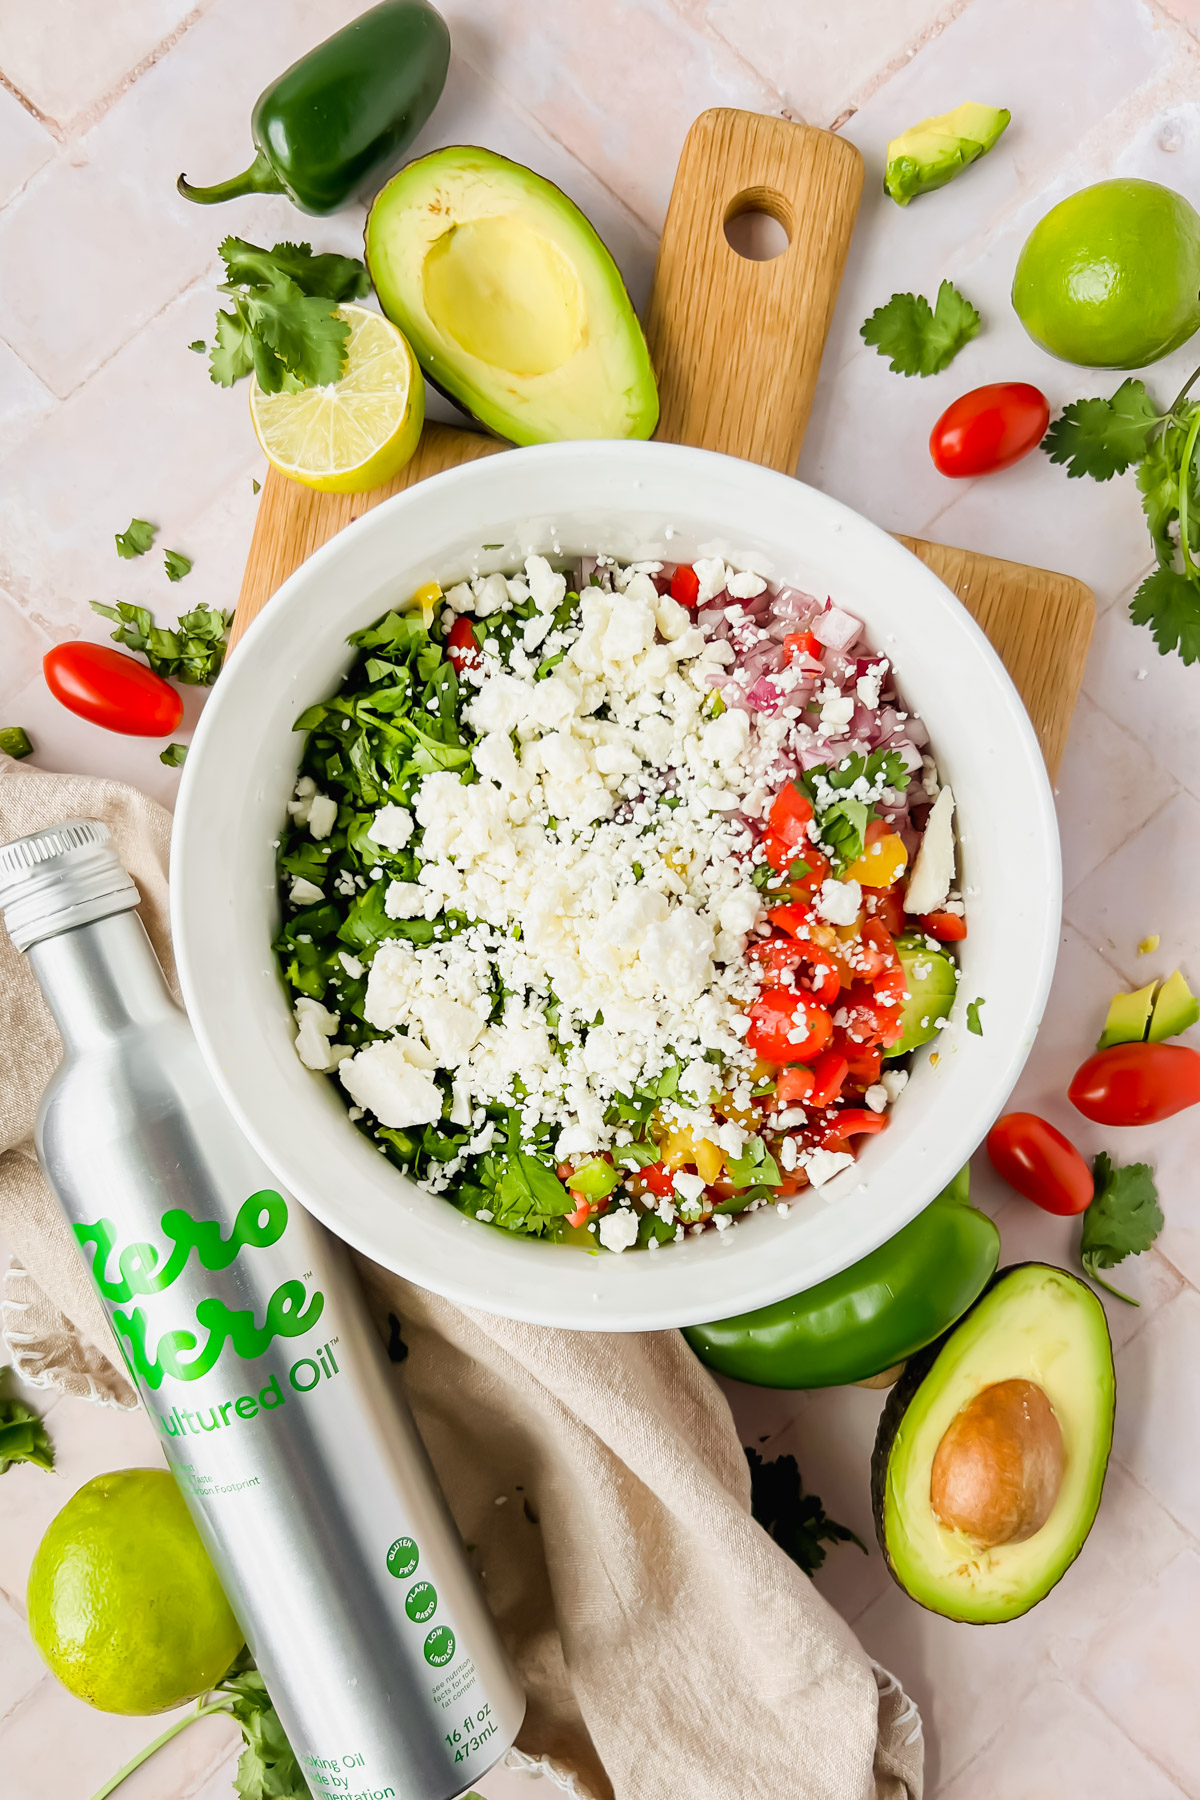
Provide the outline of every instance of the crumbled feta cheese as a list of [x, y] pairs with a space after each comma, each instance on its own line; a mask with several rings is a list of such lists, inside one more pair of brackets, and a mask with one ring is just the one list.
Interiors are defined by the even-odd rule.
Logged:
[[638, 1232], [638, 1215], [630, 1208], [621, 1207], [604, 1214], [599, 1220], [597, 1234], [600, 1242], [606, 1250], [619, 1254], [636, 1243]]
[[870, 1086], [865, 1091], [864, 1098], [866, 1105], [875, 1112], [884, 1112], [889, 1102], [888, 1088], [881, 1081]]
[[397, 1128], [436, 1122], [442, 1116], [443, 1094], [431, 1073], [411, 1060], [412, 1041], [401, 1036], [372, 1042], [338, 1065], [339, 1078], [355, 1102], [371, 1113], [384, 1125]]
[[705, 1192], [706, 1184], [700, 1175], [683, 1171], [676, 1171], [673, 1178], [673, 1186], [676, 1195], [685, 1202], [699, 1202]]
[[816, 901], [816, 911], [831, 924], [845, 926], [855, 924], [862, 902], [862, 891], [860, 883], [854, 879], [843, 881], [828, 878], [822, 882], [820, 893]]
[[726, 592], [734, 599], [748, 599], [756, 597], [766, 591], [767, 583], [761, 577], [750, 571], [729, 572], [725, 584]]
[[540, 612], [552, 614], [564, 598], [566, 591], [566, 581], [565, 576], [552, 570], [548, 560], [538, 555], [531, 555], [526, 560], [525, 567], [530, 596]]
[[880, 1083], [885, 1089], [889, 1102], [894, 1104], [900, 1093], [907, 1084], [909, 1079], [908, 1071], [898, 1070], [884, 1070], [880, 1077]]
[[799, 1160], [806, 1173], [811, 1184], [815, 1187], [823, 1186], [843, 1170], [853, 1164], [854, 1158], [848, 1153], [831, 1151], [817, 1147], [801, 1154]]
[[310, 833], [314, 839], [321, 840], [329, 836], [336, 823], [338, 807], [336, 801], [323, 793], [316, 793], [311, 798], [306, 822]]
[[351, 1053], [348, 1047], [334, 1047], [330, 1041], [336, 1034], [340, 1023], [340, 1015], [325, 1008], [321, 1003], [310, 997], [302, 996], [295, 1002], [294, 1015], [298, 1027], [295, 1045], [297, 1054], [304, 1065], [312, 1070], [327, 1073], [337, 1067], [340, 1060]]
[[340, 951], [338, 957], [346, 974], [355, 979], [361, 976], [363, 972], [363, 965], [360, 960], [348, 952]]
[[817, 697], [820, 705], [819, 730], [825, 736], [835, 738], [846, 734], [852, 720], [855, 708], [854, 696], [842, 694], [834, 682], [826, 681]]
[[796, 1168], [798, 1157], [798, 1145], [795, 1138], [788, 1136], [783, 1139], [779, 1152], [779, 1161], [782, 1168], [789, 1172]]
[[298, 907], [311, 905], [323, 900], [325, 896], [324, 891], [321, 887], [304, 877], [298, 876], [292, 879], [289, 891], [289, 900]]
[[414, 827], [413, 815], [406, 808], [388, 802], [376, 812], [366, 835], [375, 844], [384, 849], [395, 852], [402, 850], [410, 841]]
[[692, 565], [699, 582], [698, 593], [698, 604], [703, 606], [725, 590], [728, 577], [724, 561], [720, 558], [698, 558]]
[[387, 890], [384, 902], [384, 909], [387, 916], [393, 919], [407, 919], [424, 917], [429, 891], [418, 883], [392, 881]]
[[872, 666], [864, 675], [858, 677], [855, 684], [855, 692], [860, 703], [871, 711], [878, 710], [881, 690], [887, 667], [886, 663], [881, 662]]

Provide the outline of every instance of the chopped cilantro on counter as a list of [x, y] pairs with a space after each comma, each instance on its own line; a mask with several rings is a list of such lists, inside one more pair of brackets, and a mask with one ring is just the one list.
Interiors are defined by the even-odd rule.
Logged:
[[826, 1559], [825, 1543], [853, 1543], [866, 1554], [867, 1548], [855, 1532], [829, 1518], [818, 1496], [805, 1493], [795, 1456], [788, 1454], [767, 1462], [752, 1448], [745, 1448], [750, 1471], [752, 1516], [796, 1564], [810, 1577], [818, 1571]]
[[181, 767], [185, 761], [188, 753], [188, 746], [180, 743], [172, 743], [160, 752], [159, 761], [168, 766]]
[[192, 560], [182, 553], [178, 551], [167, 549], [164, 555], [165, 568], [169, 580], [174, 583], [182, 579], [192, 570]]
[[91, 609], [117, 623], [118, 629], [111, 634], [113, 641], [144, 655], [151, 668], [166, 679], [189, 685], [209, 686], [215, 681], [223, 663], [227, 635], [233, 614], [202, 606], [180, 615], [174, 630], [158, 626], [148, 608], [121, 601], [113, 608], [93, 600]]
[[132, 559], [146, 554], [152, 546], [157, 532], [157, 527], [146, 520], [133, 518], [124, 532], [115, 534], [115, 541], [118, 555], [124, 559]]
[[46, 1471], [52, 1470], [54, 1463], [53, 1447], [42, 1419], [21, 1400], [0, 1396], [0, 1475], [17, 1462], [29, 1462]]
[[1098, 1153], [1093, 1165], [1095, 1193], [1083, 1216], [1080, 1251], [1083, 1268], [1090, 1278], [1113, 1295], [1135, 1306], [1140, 1303], [1103, 1279], [1098, 1271], [1112, 1268], [1129, 1256], [1140, 1254], [1152, 1247], [1164, 1223], [1151, 1168], [1143, 1162], [1117, 1167], [1105, 1152]]
[[966, 343], [978, 334], [981, 320], [977, 311], [948, 280], [942, 280], [933, 307], [924, 296], [907, 293], [895, 293], [888, 302], [870, 315], [859, 330], [865, 342], [890, 359], [891, 372], [925, 377], [945, 370]]

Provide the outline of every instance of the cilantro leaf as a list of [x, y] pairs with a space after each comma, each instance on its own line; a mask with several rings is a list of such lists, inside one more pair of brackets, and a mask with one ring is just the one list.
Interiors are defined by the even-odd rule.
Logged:
[[1128, 1256], [1140, 1254], [1149, 1249], [1165, 1224], [1150, 1166], [1140, 1163], [1116, 1167], [1105, 1152], [1098, 1153], [1093, 1165], [1095, 1194], [1083, 1216], [1080, 1250], [1083, 1268], [1091, 1280], [1131, 1305], [1141, 1304], [1104, 1280], [1097, 1271], [1112, 1268]]
[[233, 614], [201, 606], [180, 615], [174, 630], [157, 626], [149, 609], [121, 601], [113, 608], [93, 600], [91, 609], [117, 623], [118, 629], [111, 634], [112, 640], [144, 655], [151, 668], [166, 679], [189, 685], [212, 685], [220, 671], [225, 653], [225, 640]]
[[30, 1462], [47, 1472], [55, 1466], [53, 1446], [40, 1416], [18, 1399], [0, 1397], [0, 1475], [16, 1462]]
[[143, 555], [152, 547], [158, 528], [147, 521], [134, 518], [124, 532], [114, 535], [118, 554], [122, 559], [132, 559]]
[[876, 348], [879, 354], [890, 358], [890, 370], [908, 376], [928, 376], [946, 369], [966, 343], [978, 334], [981, 316], [949, 280], [942, 280], [933, 308], [922, 295], [899, 293], [869, 316], [859, 330], [865, 342]]
[[1127, 378], [1109, 400], [1097, 397], [1084, 398], [1067, 405], [1051, 425], [1041, 444], [1053, 463], [1066, 463], [1069, 478], [1088, 476], [1103, 483], [1145, 456], [1149, 431], [1163, 419], [1140, 379]]
[[310, 1791], [260, 1675], [244, 1651], [231, 1673], [218, 1684], [213, 1697], [224, 1694], [232, 1697], [226, 1710], [236, 1719], [242, 1730], [244, 1744], [234, 1779], [234, 1789], [243, 1800], [310, 1800]]
[[776, 1187], [781, 1184], [782, 1178], [777, 1164], [761, 1137], [753, 1136], [747, 1140], [739, 1157], [726, 1159], [730, 1182], [735, 1190], [757, 1185]]
[[182, 553], [167, 549], [164, 554], [165, 566], [168, 579], [174, 583], [184, 578], [190, 571], [192, 567], [192, 560]]
[[875, 802], [888, 787], [904, 791], [910, 779], [902, 756], [894, 750], [878, 749], [866, 754], [853, 752], [836, 765], [819, 765], [802, 773], [798, 784], [813, 806], [819, 838], [838, 874], [863, 854], [866, 828], [875, 811]]
[[192, 340], [187, 347], [192, 352], [203, 354], [206, 350], [207, 346], [203, 339]]
[[751, 1515], [798, 1566], [811, 1577], [826, 1561], [825, 1543], [854, 1543], [866, 1554], [868, 1549], [854, 1531], [828, 1518], [819, 1497], [804, 1492], [796, 1458], [789, 1454], [766, 1463], [754, 1449], [746, 1448], [751, 1480]]
[[230, 235], [219, 246], [227, 278], [220, 291], [233, 296], [233, 310], [218, 312], [216, 336], [210, 355], [211, 380], [228, 387], [253, 372], [265, 392], [293, 391], [337, 381], [344, 372], [350, 327], [337, 311], [338, 301], [363, 296], [370, 287], [365, 267], [360, 260], [333, 253], [314, 256], [308, 244], [279, 243], [269, 250]]
[[984, 1036], [980, 1013], [980, 1009], [985, 1002], [985, 997], [980, 997], [967, 1004], [967, 1028], [969, 1032], [980, 1037]]
[[159, 760], [165, 765], [175, 767], [181, 767], [185, 761], [188, 753], [188, 746], [178, 743], [171, 743], [160, 753]]
[[1176, 649], [1185, 665], [1200, 660], [1200, 589], [1183, 574], [1169, 566], [1159, 566], [1144, 580], [1136, 591], [1130, 604], [1130, 618], [1136, 624], [1148, 625], [1161, 655]]

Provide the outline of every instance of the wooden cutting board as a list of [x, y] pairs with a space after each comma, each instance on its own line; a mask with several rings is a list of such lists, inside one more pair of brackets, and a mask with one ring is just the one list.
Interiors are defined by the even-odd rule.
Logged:
[[[660, 246], [646, 328], [660, 390], [661, 412], [656, 438], [738, 455], [790, 474], [799, 455], [863, 183], [862, 159], [854, 146], [828, 132], [753, 113], [716, 108], [698, 117], [685, 141]], [[1094, 597], [1083, 583], [1069, 576], [912, 538], [899, 537], [967, 606], [1002, 657], [1027, 707], [1052, 777], [1057, 771], [1079, 689], [1094, 618]], [[316, 548], [379, 502], [429, 476], [509, 447], [487, 436], [430, 421], [411, 462], [386, 486], [362, 495], [323, 495], [268, 472], [230, 639], [231, 648], [278, 587]], [[730, 248], [725, 223], [746, 212], [767, 213], [788, 232], [788, 248], [770, 261], [749, 261]]]

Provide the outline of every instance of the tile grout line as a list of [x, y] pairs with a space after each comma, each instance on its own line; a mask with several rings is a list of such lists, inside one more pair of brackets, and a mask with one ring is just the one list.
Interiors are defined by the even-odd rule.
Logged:
[[[1147, 829], [1184, 790], [1181, 786], [1177, 785], [1175, 791], [1165, 796], [1163, 800], [1147, 815], [1133, 832], [1119, 843], [1095, 868], [1079, 878], [1063, 896], [1063, 918], [1067, 920], [1066, 908], [1072, 897], [1076, 894], [1086, 881], [1090, 881], [1095, 875], [1108, 861], [1130, 845], [1141, 833]], [[1147, 750], [1156, 766], [1162, 768], [1169, 780], [1175, 780], [1170, 770], [1165, 768], [1160, 759], [1149, 752], [1148, 746], [1141, 746]], [[1089, 694], [1089, 701], [1095, 705]], [[1080, 933], [1086, 937], [1087, 933]], [[1074, 924], [1073, 920], [1067, 921]], [[1099, 949], [1097, 945], [1092, 946]]]

